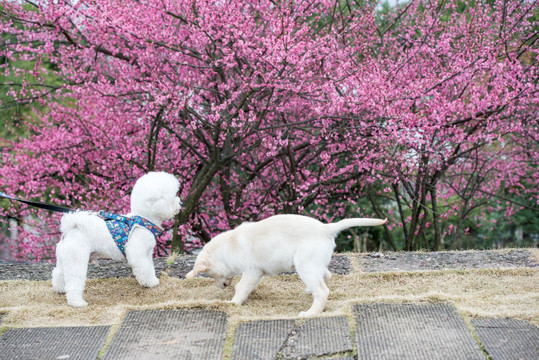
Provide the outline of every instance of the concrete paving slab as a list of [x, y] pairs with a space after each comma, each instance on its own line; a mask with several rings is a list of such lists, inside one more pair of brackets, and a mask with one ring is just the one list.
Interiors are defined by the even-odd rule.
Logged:
[[527, 322], [515, 319], [501, 319], [489, 318], [487, 319], [473, 319], [472, 323], [479, 338], [486, 350], [493, 360], [534, 360], [539, 359], [539, 328], [534, 326]]
[[109, 326], [96, 326], [94, 327], [69, 327], [47, 328], [30, 328], [8, 329], [0, 338], [0, 359], [30, 360], [43, 359], [96, 360], [99, 351], [103, 346], [110, 328]]
[[282, 357], [288, 359], [301, 359], [313, 356], [318, 356], [329, 355], [339, 353], [351, 352], [353, 348], [347, 317], [329, 317], [327, 318], [316, 318], [307, 320], [291, 333], [286, 342], [281, 352]]
[[156, 359], [163, 360], [172, 359], [197, 360], [201, 359], [208, 360], [220, 360], [226, 334], [226, 313], [217, 311], [177, 309], [179, 310], [140, 310], [128, 312], [119, 329], [105, 353], [104, 359], [111, 360], [133, 359], [142, 360], [151, 360]]
[[358, 255], [359, 264], [363, 270], [367, 272], [400, 271], [442, 270], [447, 269], [467, 269], [500, 268], [539, 267], [539, 262], [536, 261], [529, 250], [517, 249], [519, 250], [496, 251], [498, 250], [477, 251], [439, 252], [403, 252], [371, 253]]
[[355, 305], [353, 309], [357, 325], [356, 342], [358, 353], [358, 359], [402, 359], [427, 360], [442, 359], [484, 360], [484, 355], [474, 340], [464, 321], [452, 306], [445, 304], [382, 304], [375, 304]]
[[295, 328], [295, 320], [267, 320], [265, 321], [256, 321], [243, 323], [239, 325], [235, 332], [232, 356], [232, 360], [272, 360], [276, 358], [279, 351], [288, 337], [289, 333]]

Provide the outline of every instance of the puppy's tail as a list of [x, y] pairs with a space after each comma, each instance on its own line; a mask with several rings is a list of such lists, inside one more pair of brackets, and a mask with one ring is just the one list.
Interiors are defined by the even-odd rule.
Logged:
[[349, 219], [345, 219], [335, 223], [326, 224], [328, 231], [332, 236], [336, 236], [340, 232], [346, 229], [351, 227], [364, 226], [377, 226], [385, 224], [387, 221], [387, 219], [365, 218], [351, 218]]

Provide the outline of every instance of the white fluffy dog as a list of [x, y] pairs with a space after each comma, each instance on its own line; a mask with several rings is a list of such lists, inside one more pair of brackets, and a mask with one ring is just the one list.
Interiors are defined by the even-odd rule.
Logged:
[[89, 259], [91, 254], [111, 258], [117, 260], [126, 259], [133, 271], [135, 278], [142, 286], [151, 287], [158, 285], [159, 281], [155, 274], [152, 256], [156, 241], [153, 231], [158, 232], [164, 220], [170, 219], [180, 211], [181, 203], [177, 195], [179, 188], [179, 182], [173, 175], [162, 172], [150, 172], [137, 180], [133, 188], [130, 200], [131, 212], [124, 217], [139, 220], [126, 230], [123, 240], [127, 241], [124, 246], [117, 245], [109, 230], [109, 225], [101, 215], [95, 212], [81, 211], [65, 214], [61, 220], [61, 227], [62, 237], [56, 248], [57, 263], [52, 275], [52, 284], [55, 291], [66, 294], [68, 304], [75, 307], [88, 306], [83, 297]]
[[387, 220], [357, 218], [347, 219], [331, 224], [324, 224], [317, 220], [302, 215], [277, 215], [258, 222], [244, 223], [235, 229], [219, 234], [206, 244], [198, 256], [192, 271], [187, 274], [185, 278], [194, 278], [199, 272], [204, 272], [214, 279], [217, 286], [223, 288], [229, 285], [235, 275], [243, 275], [235, 287], [235, 294], [231, 302], [240, 305], [244, 302], [265, 275], [271, 275], [295, 270], [306, 285], [307, 291], [313, 295], [314, 300], [310, 310], [299, 313], [300, 317], [315, 316], [323, 311], [329, 294], [327, 283], [332, 274], [327, 270], [335, 245], [334, 239], [339, 232], [349, 227], [362, 226], [375, 226], [384, 224]]

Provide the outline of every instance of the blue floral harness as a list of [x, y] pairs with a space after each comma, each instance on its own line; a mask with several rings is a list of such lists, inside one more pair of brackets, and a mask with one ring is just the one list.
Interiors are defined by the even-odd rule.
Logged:
[[131, 232], [135, 226], [139, 226], [148, 230], [156, 237], [162, 233], [163, 229], [144, 218], [140, 216], [134, 216], [128, 217], [103, 211], [101, 211], [97, 214], [104, 220], [113, 239], [121, 252], [125, 257], [125, 245], [129, 238]]

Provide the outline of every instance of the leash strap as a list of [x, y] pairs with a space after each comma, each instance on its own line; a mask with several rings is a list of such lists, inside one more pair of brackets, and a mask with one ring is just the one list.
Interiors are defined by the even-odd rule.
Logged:
[[0, 192], [0, 197], [9, 199], [24, 203], [35, 207], [40, 208], [47, 210], [56, 212], [67, 213], [74, 212], [74, 210], [72, 209], [54, 205], [31, 201], [13, 197], [6, 194], [2, 192]]
[[[124, 216], [104, 211], [100, 211], [98, 215], [105, 220], [107, 226], [115, 242], [122, 253], [125, 257], [125, 245], [128, 241], [129, 235], [134, 225], [138, 225], [150, 231], [156, 237], [162, 233], [163, 229], [144, 218], [140, 216], [134, 216], [129, 218]], [[63, 213], [70, 213], [76, 211], [72, 209], [54, 205], [31, 201], [13, 197], [1, 192], [0, 193], [0, 198], [5, 198], [27, 204], [39, 208], [51, 211]]]

